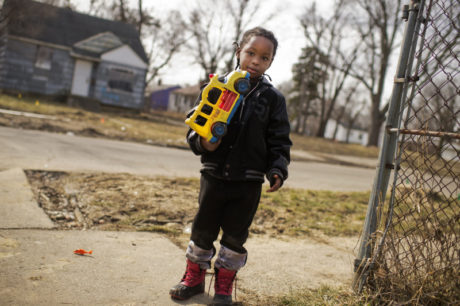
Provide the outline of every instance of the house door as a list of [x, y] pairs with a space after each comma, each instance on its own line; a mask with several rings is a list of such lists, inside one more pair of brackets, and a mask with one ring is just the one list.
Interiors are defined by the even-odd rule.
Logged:
[[92, 62], [77, 59], [75, 63], [71, 93], [73, 95], [84, 96], [84, 97], [88, 96], [91, 76], [92, 66]]

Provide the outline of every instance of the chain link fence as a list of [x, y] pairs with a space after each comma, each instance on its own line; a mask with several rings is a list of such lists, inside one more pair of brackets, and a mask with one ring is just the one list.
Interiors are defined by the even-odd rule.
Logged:
[[400, 58], [400, 68], [395, 79], [395, 83], [380, 160], [361, 241], [360, 253], [355, 263], [354, 288], [360, 291], [367, 288], [381, 303], [435, 305], [460, 304], [460, 87], [460, 2], [456, 0], [418, 0], [405, 7], [405, 15], [407, 22]]

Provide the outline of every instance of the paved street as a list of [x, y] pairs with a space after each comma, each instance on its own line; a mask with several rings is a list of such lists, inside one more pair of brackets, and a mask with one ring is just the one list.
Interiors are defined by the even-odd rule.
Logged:
[[[14, 168], [71, 171], [125, 172], [135, 174], [157, 176], [157, 175], [172, 176], [195, 177], [199, 176], [199, 158], [189, 151], [185, 150], [96, 138], [83, 137], [51, 133], [39, 131], [24, 130], [0, 127], [0, 170]], [[286, 183], [288, 187], [324, 190], [351, 191], [362, 191], [371, 190], [375, 169], [362, 168], [330, 164], [319, 162], [307, 162], [293, 161], [290, 166], [290, 176]]]

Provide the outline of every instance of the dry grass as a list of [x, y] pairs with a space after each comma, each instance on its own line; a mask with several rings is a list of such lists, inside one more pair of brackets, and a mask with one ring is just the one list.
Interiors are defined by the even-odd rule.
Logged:
[[[312, 235], [318, 232], [328, 236], [358, 236], [362, 228], [366, 211], [369, 194], [368, 192], [343, 192], [317, 191], [285, 188], [276, 193], [263, 193], [257, 215], [256, 215], [252, 229], [254, 232], [267, 233], [275, 236], [281, 234], [297, 237]], [[270, 219], [269, 227], [265, 222]]]
[[355, 295], [350, 289], [344, 288], [336, 288], [324, 285], [319, 288], [314, 290], [310, 289], [303, 290], [301, 291], [291, 292], [268, 303], [265, 305], [288, 306], [298, 306], [303, 305], [307, 306], [326, 305], [334, 306], [337, 305], [368, 305], [367, 299], [365, 295]]
[[458, 240], [460, 213], [460, 197], [458, 183], [459, 163], [452, 160], [446, 160], [436, 155], [432, 148], [432, 138], [421, 137], [415, 142], [406, 141], [401, 143], [401, 168], [398, 172], [398, 179], [392, 188], [395, 193], [394, 201], [381, 206], [383, 220], [377, 233], [387, 233], [380, 252], [374, 255], [376, 268], [370, 272], [367, 287], [383, 304], [446, 305], [457, 305], [460, 297]]
[[[174, 236], [181, 235], [191, 223], [196, 212], [199, 187], [199, 180], [195, 178], [179, 178], [151, 177], [119, 173], [121, 174], [35, 171], [28, 170], [26, 173], [38, 203], [62, 229], [97, 228], [107, 230], [129, 230], [165, 232]], [[300, 189], [283, 188], [278, 193], [263, 193], [260, 205], [251, 228], [251, 233], [257, 235], [272, 235], [278, 237], [296, 237], [321, 235], [332, 236], [357, 236], [361, 229], [366, 209], [367, 200], [369, 196], [369, 192], [348, 192], [312, 191]], [[84, 221], [73, 218], [76, 207], [82, 214]]]
[[293, 150], [300, 150], [333, 154], [354, 156], [372, 158], [378, 158], [379, 149], [376, 147], [367, 147], [356, 144], [350, 144], [342, 143], [334, 141], [328, 139], [298, 135], [293, 133], [291, 136], [293, 143]]

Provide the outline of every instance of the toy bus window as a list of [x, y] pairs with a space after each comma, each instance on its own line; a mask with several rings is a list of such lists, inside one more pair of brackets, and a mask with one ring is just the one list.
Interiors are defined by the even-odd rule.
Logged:
[[217, 102], [222, 92], [220, 89], [214, 87], [214, 88], [211, 89], [208, 94], [208, 99], [209, 103], [214, 104]]
[[210, 115], [212, 112], [213, 108], [210, 106], [206, 104], [204, 105], [203, 106], [201, 110], [201, 112], [207, 115]]
[[196, 124], [202, 126], [204, 126], [207, 120], [207, 119], [199, 115], [198, 115], [195, 121]]

